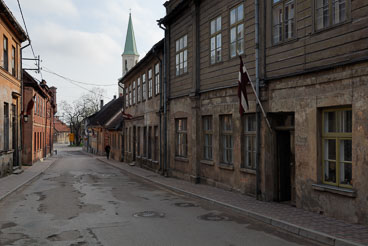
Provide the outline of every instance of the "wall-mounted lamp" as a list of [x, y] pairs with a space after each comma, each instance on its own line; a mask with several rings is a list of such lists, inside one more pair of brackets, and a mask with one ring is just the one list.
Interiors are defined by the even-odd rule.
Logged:
[[23, 118], [25, 123], [26, 122], [27, 124], [28, 120], [28, 115], [24, 115]]

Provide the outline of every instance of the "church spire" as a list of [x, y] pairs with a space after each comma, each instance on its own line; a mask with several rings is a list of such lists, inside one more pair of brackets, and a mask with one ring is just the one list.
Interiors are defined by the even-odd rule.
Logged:
[[135, 38], [133, 26], [131, 16], [131, 12], [129, 15], [129, 20], [127, 33], [126, 37], [125, 46], [124, 50], [123, 55], [139, 55], [137, 51]]

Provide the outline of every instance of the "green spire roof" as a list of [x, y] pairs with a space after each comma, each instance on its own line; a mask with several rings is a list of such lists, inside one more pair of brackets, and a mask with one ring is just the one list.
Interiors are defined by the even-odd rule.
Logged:
[[139, 55], [137, 51], [135, 38], [132, 21], [131, 16], [131, 14], [129, 14], [129, 20], [127, 33], [126, 37], [125, 46], [124, 50], [123, 55]]

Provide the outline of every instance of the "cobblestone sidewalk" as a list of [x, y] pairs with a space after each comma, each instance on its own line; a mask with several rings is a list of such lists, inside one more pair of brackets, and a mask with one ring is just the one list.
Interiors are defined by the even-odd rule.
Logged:
[[173, 190], [211, 201], [224, 206], [229, 207], [247, 214], [249, 216], [275, 226], [304, 237], [309, 238], [328, 245], [368, 245], [368, 227], [362, 225], [346, 223], [346, 222], [286, 205], [277, 203], [259, 201], [251, 197], [237, 193], [224, 190], [206, 185], [196, 184], [173, 178], [167, 178], [147, 170], [134, 166], [129, 166], [128, 164], [111, 160], [101, 157], [95, 157], [99, 160], [120, 169]]

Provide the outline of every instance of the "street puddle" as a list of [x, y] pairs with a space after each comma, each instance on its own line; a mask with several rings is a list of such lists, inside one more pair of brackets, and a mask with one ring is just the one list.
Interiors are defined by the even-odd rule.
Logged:
[[153, 218], [161, 218], [165, 217], [165, 213], [161, 213], [153, 211], [144, 211], [142, 212], [134, 213], [133, 216], [136, 217]]
[[82, 237], [79, 231], [77, 230], [72, 230], [70, 231], [65, 231], [58, 234], [54, 234], [47, 237], [48, 240], [51, 241], [69, 241], [76, 240], [82, 238]]

